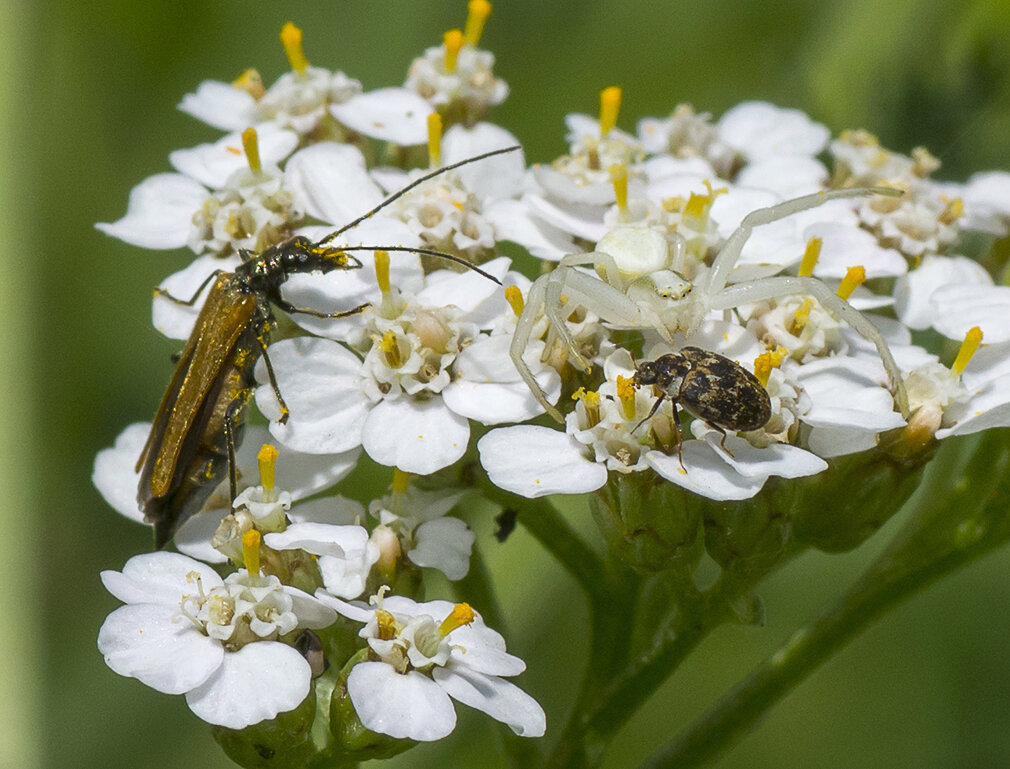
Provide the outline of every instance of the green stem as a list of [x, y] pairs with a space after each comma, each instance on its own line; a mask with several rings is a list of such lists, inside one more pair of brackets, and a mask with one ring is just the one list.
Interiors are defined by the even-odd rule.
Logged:
[[1010, 447], [1004, 434], [992, 432], [980, 440], [969, 461], [958, 473], [956, 468], [970, 443], [950, 447], [935, 462], [928, 480], [916, 498], [917, 505], [909, 521], [880, 556], [833, 607], [793, 636], [787, 644], [756, 668], [697, 721], [644, 763], [641, 769], [689, 769], [713, 759], [738, 741], [773, 705], [829, 657], [881, 615], [928, 584], [1010, 541], [1010, 517], [1007, 510], [1010, 493]]
[[487, 625], [508, 637], [506, 623], [486, 561], [480, 548], [474, 547], [471, 553], [470, 566], [467, 575], [454, 584], [456, 594], [460, 600], [464, 600], [477, 608]]

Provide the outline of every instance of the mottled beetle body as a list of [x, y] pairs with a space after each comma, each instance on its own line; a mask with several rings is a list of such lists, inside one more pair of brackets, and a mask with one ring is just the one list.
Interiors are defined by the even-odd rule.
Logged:
[[724, 443], [727, 430], [740, 431], [759, 429], [767, 423], [771, 415], [771, 404], [767, 392], [755, 376], [735, 362], [716, 353], [689, 346], [675, 353], [666, 354], [653, 361], [639, 363], [633, 379], [635, 386], [652, 385], [662, 393], [643, 423], [652, 417], [667, 397], [674, 403], [673, 414], [679, 437], [680, 425], [677, 409], [678, 405], [722, 434]]

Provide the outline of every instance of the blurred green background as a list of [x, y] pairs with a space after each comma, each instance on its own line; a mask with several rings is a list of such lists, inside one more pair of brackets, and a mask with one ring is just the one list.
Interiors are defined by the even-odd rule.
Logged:
[[[174, 344], [160, 338], [149, 326], [150, 287], [189, 261], [189, 254], [142, 251], [102, 236], [91, 225], [121, 217], [132, 185], [168, 168], [168, 151], [217, 138], [217, 132], [174, 110], [179, 98], [205, 78], [230, 79], [247, 66], [257, 66], [269, 83], [287, 67], [276, 35], [285, 20], [303, 26], [309, 60], [361, 79], [367, 89], [401, 83], [410, 60], [465, 17], [464, 1], [135, 3], [39, 0], [5, 4], [2, 83], [4, 170], [0, 295], [5, 309], [3, 391], [8, 397], [4, 423], [4, 606], [0, 765], [7, 767], [225, 767], [231, 765], [181, 698], [164, 696], [108, 671], [94, 645], [98, 627], [117, 603], [101, 586], [97, 573], [151, 547], [150, 531], [124, 521], [107, 507], [89, 482], [93, 458], [127, 423], [150, 418], [167, 381]], [[513, 93], [493, 117], [524, 141], [529, 161], [547, 160], [563, 151], [563, 118], [568, 111], [595, 111], [600, 87], [618, 83], [626, 89], [621, 126], [630, 130], [639, 116], [665, 114], [682, 100], [718, 114], [743, 99], [762, 99], [801, 108], [834, 130], [865, 126], [895, 150], [924, 144], [943, 160], [942, 178], [961, 179], [978, 170], [1010, 167], [1010, 5], [1003, 0], [902, 0], [709, 0], [704, 3], [498, 0], [484, 39]], [[1006, 652], [1010, 628], [1010, 553], [1000, 552], [958, 574], [892, 613], [797, 689], [718, 767], [1010, 767], [1010, 672]], [[611, 750], [608, 767], [632, 766], [696, 715], [850, 581], [894, 527], [894, 521], [874, 541], [848, 556], [807, 555], [770, 579], [761, 591], [769, 616], [765, 628], [725, 627], [666, 685]], [[584, 603], [569, 580], [521, 531], [498, 547], [485, 521], [479, 540], [499, 581], [510, 626], [509, 647], [530, 663], [522, 684], [545, 704], [550, 724], [560, 726], [584, 660]], [[397, 766], [486, 766], [487, 720], [462, 712], [460, 732], [441, 744], [420, 747], [393, 763]]]

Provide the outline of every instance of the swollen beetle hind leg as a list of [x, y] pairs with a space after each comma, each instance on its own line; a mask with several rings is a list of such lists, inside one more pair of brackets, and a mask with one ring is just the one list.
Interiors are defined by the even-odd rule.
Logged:
[[204, 290], [216, 277], [224, 272], [224, 270], [218, 269], [209, 274], [200, 284], [189, 299], [181, 299], [173, 295], [165, 289], [156, 286], [153, 293], [157, 296], [161, 296], [176, 304], [190, 307], [194, 306], [200, 295]]
[[286, 312], [307, 315], [317, 318], [324, 319], [336, 319], [353, 316], [361, 313], [372, 305], [368, 302], [364, 303], [348, 310], [329, 312], [329, 313], [309, 308], [300, 308], [286, 302], [277, 302], [278, 306]]

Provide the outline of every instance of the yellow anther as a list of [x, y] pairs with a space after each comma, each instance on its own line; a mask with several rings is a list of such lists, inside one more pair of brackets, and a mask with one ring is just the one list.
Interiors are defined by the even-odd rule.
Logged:
[[304, 54], [302, 46], [302, 30], [291, 22], [287, 22], [283, 26], [280, 35], [291, 69], [298, 74], [304, 74], [310, 64]]
[[399, 630], [399, 624], [391, 613], [387, 611], [379, 608], [376, 612], [376, 625], [377, 623], [376, 633], [379, 639], [384, 640], [390, 640], [396, 637]]
[[392, 486], [392, 494], [401, 494], [407, 491], [411, 477], [410, 473], [404, 471], [398, 468], [394, 468]]
[[621, 212], [625, 212], [627, 208], [628, 188], [628, 173], [626, 165], [622, 163], [614, 163], [609, 168], [609, 173], [614, 190], [618, 208]]
[[933, 155], [924, 147], [917, 147], [912, 150], [911, 155], [914, 162], [912, 169], [913, 173], [920, 178], [924, 178], [941, 167], [941, 161]]
[[444, 33], [443, 38], [445, 50], [444, 66], [446, 73], [453, 73], [456, 68], [458, 54], [465, 41], [463, 33], [458, 29], [453, 29]]
[[524, 300], [520, 289], [515, 285], [511, 285], [505, 288], [505, 297], [508, 303], [517, 317], [521, 314], [524, 308]]
[[772, 351], [767, 351], [759, 355], [754, 362], [754, 374], [763, 387], [767, 387], [768, 382], [772, 369], [779, 367], [781, 363], [788, 355], [788, 350], [781, 346]]
[[255, 529], [249, 529], [242, 536], [243, 561], [247, 570], [250, 575], [255, 575], [259, 574], [260, 566], [260, 556], [261, 534]]
[[583, 386], [571, 396], [574, 401], [581, 401], [584, 409], [589, 428], [597, 425], [600, 421], [600, 408], [599, 410], [600, 398], [598, 392], [592, 391], [587, 391]]
[[261, 98], [265, 92], [265, 90], [260, 73], [254, 68], [250, 68], [242, 72], [239, 77], [232, 82], [233, 87], [246, 92], [257, 100]]
[[276, 461], [279, 453], [275, 446], [268, 444], [263, 444], [257, 455], [257, 459], [261, 484], [267, 492], [272, 491], [275, 485], [275, 475]]
[[464, 603], [460, 603], [455, 605], [452, 610], [439, 626], [439, 633], [444, 638], [454, 630], [472, 623], [477, 617], [476, 613], [469, 604]]
[[964, 215], [964, 206], [961, 197], [956, 197], [947, 201], [944, 209], [938, 217], [938, 221], [943, 224], [948, 225], [952, 224]]
[[434, 112], [427, 116], [428, 149], [429, 155], [429, 164], [430, 168], [435, 169], [440, 167], [442, 163], [441, 158], [441, 150], [442, 134], [443, 128], [441, 114]]
[[243, 130], [242, 137], [243, 149], [245, 153], [249, 167], [252, 171], [257, 172], [262, 170], [261, 162], [258, 145], [258, 137], [255, 128], [250, 127]]
[[866, 278], [865, 268], [861, 266], [849, 267], [845, 276], [842, 280], [836, 293], [842, 299], [847, 300], [857, 288], [865, 282]]
[[983, 335], [980, 327], [975, 326], [968, 331], [951, 368], [956, 374], [960, 376], [980, 346], [982, 341]]
[[384, 250], [376, 250], [374, 253], [374, 263], [378, 287], [383, 294], [387, 293], [391, 290], [390, 275], [390, 257], [388, 252]]
[[610, 86], [602, 90], [600, 94], [600, 139], [605, 138], [609, 132], [616, 124], [620, 110], [622, 91], [620, 87], [616, 86]]
[[622, 406], [625, 418], [633, 421], [636, 417], [636, 409], [635, 388], [633, 378], [628, 378], [618, 375], [616, 383], [617, 394]]
[[813, 305], [813, 300], [809, 297], [804, 299], [803, 304], [796, 311], [792, 322], [788, 331], [794, 336], [798, 336], [805, 327], [809, 319], [809, 315]]
[[700, 195], [696, 193], [691, 193], [687, 202], [683, 208], [682, 218], [686, 221], [702, 224], [706, 223], [712, 204], [718, 195], [728, 193], [728, 188], [713, 189], [709, 180], [705, 179], [704, 183], [708, 191], [707, 195]]
[[390, 329], [384, 332], [379, 342], [380, 348], [383, 353], [388, 367], [396, 369], [403, 365], [403, 361], [397, 337], [394, 331]]
[[802, 277], [811, 277], [821, 252], [823, 242], [820, 237], [812, 237], [808, 242], [797, 274]]
[[492, 11], [492, 4], [486, 0], [471, 0], [468, 4], [468, 15], [464, 29], [464, 34], [465, 42], [473, 46], [477, 46], [481, 38], [485, 24]]

